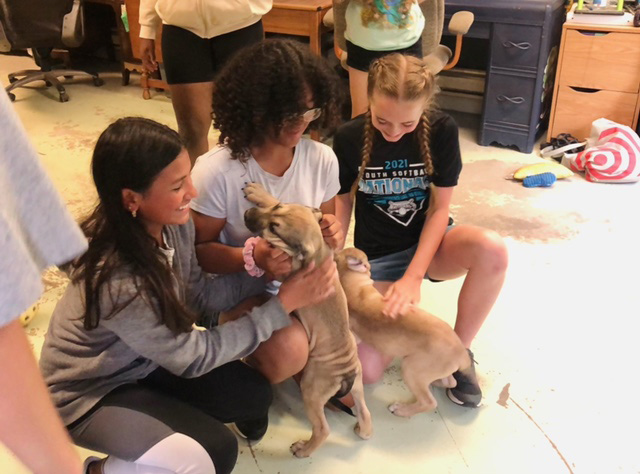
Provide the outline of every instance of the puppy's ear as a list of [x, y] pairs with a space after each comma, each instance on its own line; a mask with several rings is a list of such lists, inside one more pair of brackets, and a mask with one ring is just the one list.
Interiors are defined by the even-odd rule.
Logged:
[[348, 268], [352, 271], [363, 273], [367, 273], [368, 269], [364, 262], [356, 257], [348, 256], [346, 259]]

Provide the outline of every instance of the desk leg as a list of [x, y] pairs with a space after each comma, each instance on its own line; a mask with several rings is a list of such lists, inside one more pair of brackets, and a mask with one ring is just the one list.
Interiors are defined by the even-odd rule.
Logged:
[[313, 53], [320, 56], [322, 55], [321, 46], [321, 28], [323, 12], [319, 11], [307, 15], [309, 19], [310, 43], [310, 48]]

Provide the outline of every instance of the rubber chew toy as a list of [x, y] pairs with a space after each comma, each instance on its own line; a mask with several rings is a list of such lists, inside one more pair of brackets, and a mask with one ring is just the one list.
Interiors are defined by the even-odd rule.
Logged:
[[556, 179], [560, 179], [569, 177], [573, 175], [573, 172], [569, 169], [557, 163], [546, 162], [528, 165], [518, 169], [513, 175], [513, 178], [517, 180], [522, 180], [529, 176], [538, 175], [544, 173], [552, 173]]
[[556, 176], [551, 172], [547, 172], [543, 173], [529, 176], [523, 179], [523, 186], [528, 188], [539, 187], [549, 187], [553, 185], [556, 181]]

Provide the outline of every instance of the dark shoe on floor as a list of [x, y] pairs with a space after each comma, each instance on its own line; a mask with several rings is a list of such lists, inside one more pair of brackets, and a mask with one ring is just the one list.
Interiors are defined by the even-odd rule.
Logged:
[[251, 442], [257, 442], [261, 440], [267, 431], [269, 421], [267, 416], [256, 420], [239, 421], [234, 423], [236, 433], [243, 438]]
[[462, 371], [456, 371], [453, 375], [457, 383], [456, 387], [448, 389], [446, 392], [449, 399], [456, 404], [462, 406], [475, 408], [480, 404], [482, 397], [482, 393], [478, 383], [475, 371], [475, 360], [472, 352], [467, 349], [472, 362], [470, 367]]
[[91, 456], [84, 460], [83, 467], [83, 474], [104, 474], [104, 465], [107, 459], [108, 458], [102, 458]]

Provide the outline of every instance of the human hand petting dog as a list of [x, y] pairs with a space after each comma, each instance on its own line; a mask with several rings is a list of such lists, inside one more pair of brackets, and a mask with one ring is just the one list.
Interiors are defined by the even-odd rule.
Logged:
[[277, 248], [270, 244], [264, 239], [260, 238], [254, 250], [254, 259], [258, 267], [264, 270], [268, 278], [273, 279], [281, 279], [291, 273], [292, 269], [292, 259], [287, 253], [282, 250]]
[[328, 257], [323, 263], [316, 267], [313, 262], [307, 267], [303, 269], [284, 281], [279, 291], [278, 296], [284, 309], [288, 313], [306, 306], [310, 306], [319, 303], [334, 293], [335, 289], [334, 281], [337, 276], [337, 270], [336, 265], [332, 257]]
[[414, 277], [405, 274], [401, 279], [396, 281], [388, 288], [383, 298], [386, 303], [383, 312], [384, 315], [394, 318], [405, 313], [411, 305], [416, 304], [420, 301], [420, 292], [422, 279]]
[[320, 224], [324, 241], [334, 250], [338, 249], [342, 244], [344, 237], [342, 226], [334, 214], [323, 214]]

